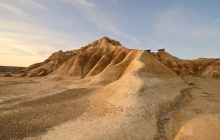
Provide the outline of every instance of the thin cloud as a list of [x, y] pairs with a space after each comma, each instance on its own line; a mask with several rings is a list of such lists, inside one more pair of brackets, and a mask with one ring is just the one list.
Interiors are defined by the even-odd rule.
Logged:
[[65, 2], [73, 5], [77, 5], [82, 6], [89, 8], [87, 7], [95, 7], [95, 4], [91, 2], [90, 2], [87, 0], [63, 0], [65, 1], [61, 0], [57, 0], [63, 2]]
[[30, 15], [18, 8], [14, 6], [4, 3], [0, 2], [0, 7], [12, 13], [21, 17], [27, 18], [25, 17], [29, 17], [32, 15]]
[[55, 8], [60, 10], [60, 8], [56, 3], [56, 2], [52, 0], [50, 1], [51, 3]]
[[89, 2], [85, 0], [65, 0], [65, 2], [67, 2], [71, 4], [78, 9], [78, 10], [82, 12], [85, 17], [91, 21], [98, 27], [101, 29], [113, 34], [117, 35], [130, 40], [134, 45], [138, 45], [140, 42], [138, 38], [128, 35], [122, 31], [109, 19], [107, 15], [105, 15], [103, 11], [98, 11], [96, 7], [98, 7], [93, 3]]
[[[156, 16], [155, 19], [155, 24], [153, 31], [154, 39], [157, 40], [155, 44], [163, 44], [168, 47], [168, 49], [172, 54], [176, 54], [181, 57], [184, 53], [184, 52], [192, 55], [183, 56], [186, 58], [192, 58], [192, 56], [195, 58], [201, 56], [201, 55], [205, 57], [207, 56], [207, 51], [209, 51], [209, 46], [212, 46], [212, 49], [220, 43], [220, 31], [218, 27], [213, 25], [213, 19], [210, 19], [210, 17], [207, 17], [198, 13], [197, 12], [190, 9], [185, 9], [181, 7], [178, 6], [171, 8], [166, 11], [164, 11]], [[213, 57], [215, 55], [218, 53], [213, 53]], [[200, 53], [196, 54], [197, 53], [199, 48], [199, 52]]]
[[212, 26], [212, 21], [210, 21], [210, 24], [204, 23], [203, 25], [203, 21], [207, 21], [206, 18], [194, 12], [189, 10], [190, 11], [183, 10], [183, 9], [179, 7], [175, 7], [166, 11], [159, 15], [156, 19], [155, 28], [156, 33], [157, 31], [157, 35], [164, 36], [169, 36], [171, 35], [175, 37], [175, 35], [181, 37], [188, 39], [202, 39], [211, 37], [219, 34], [219, 29]]
[[156, 17], [156, 21], [155, 28], [156, 26], [156, 31], [162, 32], [166, 31], [167, 32], [172, 32], [177, 30], [175, 29], [179, 29], [183, 27], [184, 25], [183, 15], [181, 9], [182, 8], [177, 7], [173, 7], [175, 8], [172, 8], [160, 14]]
[[219, 23], [220, 22], [220, 18], [216, 18], [213, 23], [213, 25], [215, 25]]
[[75, 0], [75, 1], [84, 6], [90, 7], [94, 7], [96, 5], [93, 3], [89, 2], [86, 0]]
[[42, 10], [49, 11], [49, 9], [39, 3], [35, 2], [37, 1], [29, 0], [20, 0], [20, 2], [24, 5], [25, 5], [38, 9]]
[[[52, 53], [62, 49], [63, 50], [77, 49], [78, 47], [82, 46], [78, 40], [74, 40], [75, 35], [70, 33], [64, 33], [57, 31], [52, 28], [48, 28], [48, 23], [42, 18], [34, 17], [34, 13], [28, 12], [28, 7], [34, 8], [42, 10], [45, 9], [42, 3], [37, 3], [29, 0], [27, 3], [22, 3], [22, 1], [17, 1], [14, 5], [4, 2], [0, 2], [0, 7], [8, 13], [12, 13], [24, 19], [19, 19], [11, 17], [3, 14], [0, 20], [0, 61], [0, 65], [15, 65], [15, 58], [16, 60], [16, 65], [23, 66], [27, 66], [34, 63], [43, 61], [52, 54]], [[55, 14], [52, 11], [51, 14]]]
[[111, 33], [115, 34], [130, 40], [136, 45], [139, 44], [139, 40], [136, 37], [130, 36], [122, 31], [115, 25], [109, 20], [105, 14], [99, 14], [103, 12], [97, 12], [94, 10], [88, 10], [90, 11], [85, 10], [84, 13], [85, 17], [86, 17], [91, 21], [94, 23], [100, 28]]
[[[49, 53], [48, 54], [48, 56], [41, 55], [40, 52], [39, 47], [34, 46], [34, 43], [26, 42], [23, 40], [11, 38], [0, 37], [0, 42], [3, 46], [0, 47], [0, 55], [1, 55], [0, 59], [1, 65], [12, 65], [23, 66], [27, 66], [34, 63], [42, 61], [48, 57], [49, 55]], [[50, 52], [54, 50], [48, 46], [41, 47], [45, 52]], [[15, 62], [16, 60], [16, 64]]]
[[79, 47], [80, 46], [77, 42], [73, 40], [69, 34], [65, 34], [51, 30], [42, 26], [37, 25], [32, 23], [20, 22], [17, 21], [16, 23], [9, 20], [0, 20], [0, 32], [0, 45], [1, 43], [0, 50], [0, 65], [12, 65], [13, 62], [14, 64], [14, 58], [19, 59], [19, 63], [16, 63], [22, 66], [27, 66], [34, 63], [43, 61], [44, 60], [51, 54], [61, 49], [64, 50], [70, 49], [75, 49]]
[[[34, 16], [35, 15], [30, 14], [30, 12], [27, 12], [21, 8], [18, 7], [20, 6], [15, 6], [11, 4], [0, 2], [0, 8], [2, 8], [9, 12], [10, 13], [11, 13], [18, 16], [19, 17], [20, 17], [28, 21], [36, 23], [40, 23], [39, 18]], [[5, 16], [4, 18], [4, 15], [2, 19], [10, 19], [10, 15], [9, 17]], [[17, 2], [15, 5], [19, 5]]]

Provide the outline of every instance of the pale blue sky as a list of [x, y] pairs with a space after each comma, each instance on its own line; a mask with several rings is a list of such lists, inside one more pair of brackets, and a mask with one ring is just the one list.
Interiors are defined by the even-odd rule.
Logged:
[[173, 55], [185, 59], [192, 59], [200, 57], [220, 57], [220, 0], [0, 0], [0, 65], [6, 65], [27, 66], [42, 61], [55, 51], [62, 50], [66, 51], [80, 48], [85, 45], [104, 36], [120, 41], [122, 45], [128, 48], [141, 49], [141, 50], [150, 49], [154, 51], [160, 48], [164, 48]]

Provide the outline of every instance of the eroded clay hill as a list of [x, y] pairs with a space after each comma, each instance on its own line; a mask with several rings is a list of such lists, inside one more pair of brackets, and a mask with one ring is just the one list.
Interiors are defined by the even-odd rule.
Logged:
[[178, 74], [185, 75], [191, 75], [199, 77], [210, 78], [220, 79], [220, 61], [219, 57], [218, 59], [199, 58], [194, 60], [186, 60], [180, 59], [171, 55], [168, 53], [163, 49], [162, 49], [156, 54], [158, 57], [158, 58], [160, 61], [171, 69]]
[[[121, 78], [131, 71], [137, 70], [138, 67], [135, 61], [133, 60], [142, 59], [145, 65], [145, 62], [148, 66], [144, 68], [148, 75], [154, 75], [154, 76], [158, 75], [164, 76], [170, 73], [173, 77], [174, 73], [161, 63], [155, 56], [148, 52], [139, 50], [128, 49], [122, 46], [118, 41], [112, 40], [106, 37], [104, 37], [87, 45], [78, 50], [68, 51], [66, 52], [60, 51], [53, 54], [46, 60], [43, 62], [31, 65], [23, 73], [24, 75], [31, 76], [43, 76], [47, 75], [47, 77], [52, 78], [66, 78], [70, 77], [74, 79], [86, 79], [92, 77], [91, 83], [99, 84], [100, 83], [105, 84], [110, 83]], [[163, 72], [161, 69], [157, 69], [157, 67], [163, 67]], [[161, 74], [165, 72], [167, 74]]]
[[[34, 64], [30, 66], [24, 71], [23, 71], [22, 75], [33, 76], [44, 76], [61, 78], [66, 77], [71, 77], [75, 79], [82, 79], [94, 76], [96, 75], [100, 82], [109, 82], [114, 81], [124, 76], [129, 70], [131, 63], [134, 59], [147, 59], [142, 63], [147, 63], [148, 70], [148, 74], [153, 73], [161, 75], [161, 72], [156, 72], [161, 65], [164, 65], [174, 72], [178, 74], [185, 75], [190, 75], [209, 78], [220, 78], [220, 59], [209, 59], [203, 58], [192, 60], [183, 60], [173, 56], [169, 54], [163, 49], [159, 50], [156, 54], [145, 51], [138, 50], [128, 49], [124, 47], [117, 41], [110, 39], [106, 37], [102, 37], [102, 38], [91, 43], [77, 50], [68, 51], [64, 52], [61, 50], [53, 54], [47, 59], [43, 62]], [[166, 76], [168, 70], [162, 69], [165, 71], [163, 76]], [[149, 63], [148, 60], [152, 60]], [[110, 77], [112, 78], [105, 78]]]
[[109, 66], [115, 65], [123, 60], [130, 52], [130, 56], [132, 51], [133, 50], [129, 50], [121, 46], [119, 42], [112, 40], [106, 37], [103, 37], [103, 38], [85, 46], [78, 50], [74, 50], [65, 52], [61, 51], [61, 50], [53, 54], [47, 59], [43, 62], [34, 64], [30, 66], [24, 71], [25, 75], [31, 76], [43, 76], [47, 75], [51, 73], [51, 76], [56, 76], [56, 77], [60, 76], [65, 77], [71, 76], [75, 78], [82, 78], [98, 74], [102, 71], [108, 66], [111, 67]]
[[[171, 55], [162, 50], [155, 54], [147, 50], [137, 50], [127, 49], [118, 42], [104, 37], [78, 50], [64, 52], [60, 51], [53, 54], [43, 62], [32, 65], [21, 73], [27, 76], [22, 78], [4, 77], [0, 79], [0, 139], [52, 140], [69, 139], [134, 139], [167, 139], [171, 134], [172, 138], [176, 135], [183, 124], [185, 129], [181, 129], [181, 135], [177, 135], [182, 138], [182, 134], [192, 126], [186, 126], [182, 123], [174, 126], [181, 119], [181, 113], [178, 118], [169, 113], [176, 112], [187, 104], [190, 92], [193, 87], [200, 98], [201, 95], [201, 100], [196, 101], [213, 108], [210, 112], [207, 108], [205, 120], [207, 116], [215, 121], [209, 124], [209, 128], [217, 128], [219, 121], [219, 117], [214, 115], [219, 114], [218, 108], [219, 104], [215, 102], [215, 107], [213, 107], [213, 100], [204, 104], [202, 97], [207, 97], [207, 100], [218, 99], [218, 86], [219, 80], [209, 79], [209, 80], [217, 83], [212, 88], [213, 93], [208, 89], [210, 86], [203, 84], [199, 87], [196, 80], [192, 81], [195, 77], [188, 79], [189, 76], [178, 77], [177, 74], [188, 74], [201, 76], [208, 71], [212, 73], [215, 71], [217, 76], [219, 73], [219, 59], [182, 60]], [[192, 105], [191, 109], [195, 112], [200, 106], [201, 111], [204, 110], [199, 103], [196, 107]], [[219, 131], [210, 131], [209, 135], [218, 137]], [[195, 130], [201, 134], [207, 135], [197, 128], [204, 127], [196, 124]], [[167, 120], [172, 120], [169, 126], [169, 132], [166, 132]], [[29, 76], [44, 76], [44, 78], [30, 78]], [[186, 108], [183, 117], [190, 110]], [[192, 100], [199, 98], [192, 96]], [[186, 83], [193, 82], [192, 86]], [[215, 64], [217, 68], [212, 68]], [[194, 114], [187, 118], [193, 117]]]

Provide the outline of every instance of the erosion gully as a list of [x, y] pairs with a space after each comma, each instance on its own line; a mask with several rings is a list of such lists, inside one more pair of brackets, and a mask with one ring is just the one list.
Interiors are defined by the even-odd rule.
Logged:
[[166, 131], [165, 127], [168, 123], [171, 118], [175, 116], [176, 112], [177, 113], [190, 102], [190, 92], [191, 92], [193, 88], [185, 88], [181, 90], [180, 91], [183, 96], [179, 102], [174, 106], [173, 106], [164, 113], [161, 114], [158, 119], [157, 126], [157, 134], [155, 138], [153, 139], [158, 140], [165, 140], [169, 139], [167, 137], [167, 129]]

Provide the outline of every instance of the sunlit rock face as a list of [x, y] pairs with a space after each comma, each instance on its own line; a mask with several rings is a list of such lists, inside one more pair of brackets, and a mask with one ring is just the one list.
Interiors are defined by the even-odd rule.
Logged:
[[212, 78], [219, 79], [220, 77], [220, 59], [216, 59], [200, 58], [192, 60], [185, 60], [175, 57], [168, 53], [164, 50], [158, 50], [160, 51], [156, 54], [158, 57], [158, 58], [160, 61], [171, 69], [178, 74], [185, 75], [191, 75], [201, 77]]
[[[174, 72], [181, 75], [191, 75], [200, 77], [213, 78], [220, 79], [220, 59], [213, 59], [201, 58], [193, 60], [184, 60], [173, 56], [165, 51], [165, 49], [159, 49], [157, 53], [153, 53], [149, 50], [142, 51], [140, 50], [128, 49], [122, 46], [119, 42], [104, 36], [100, 39], [93, 42], [77, 50], [73, 50], [64, 52], [61, 50], [52, 54], [50, 57], [43, 62], [37, 63], [30, 66], [26, 69], [23, 75], [31, 76], [44, 76], [48, 75], [52, 77], [71, 77], [75, 79], [80, 79], [89, 77], [100, 74], [99, 78], [100, 77], [107, 77], [105, 76], [113, 77], [108, 81], [113, 81], [118, 79], [125, 74], [126, 69], [133, 60], [143, 53], [149, 57], [154, 57], [155, 62], [155, 58], [172, 70]], [[147, 66], [155, 64], [153, 62]]]

